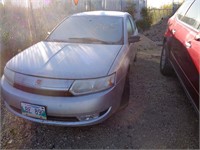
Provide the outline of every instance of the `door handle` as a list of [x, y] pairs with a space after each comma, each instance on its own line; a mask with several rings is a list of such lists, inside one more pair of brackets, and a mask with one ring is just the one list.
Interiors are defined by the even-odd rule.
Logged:
[[172, 34], [175, 34], [176, 32], [176, 30], [174, 29], [172, 29]]
[[189, 42], [185, 42], [186, 48], [191, 48], [192, 46], [191, 41], [187, 41]]
[[196, 42], [197, 41], [200, 41], [200, 34], [197, 34], [195, 37]]

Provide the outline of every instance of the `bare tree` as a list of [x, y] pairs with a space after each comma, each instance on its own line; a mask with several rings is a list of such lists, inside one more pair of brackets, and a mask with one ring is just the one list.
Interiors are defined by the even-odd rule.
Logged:
[[31, 44], [35, 41], [33, 40], [36, 40], [37, 35], [37, 31], [35, 17], [34, 16], [33, 9], [32, 0], [29, 0], [28, 3], [28, 10], [27, 8], [28, 14], [27, 12], [28, 16], [28, 21], [29, 29]]

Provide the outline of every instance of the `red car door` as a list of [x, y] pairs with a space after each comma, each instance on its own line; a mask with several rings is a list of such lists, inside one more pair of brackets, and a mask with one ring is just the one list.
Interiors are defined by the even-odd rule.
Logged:
[[196, 106], [199, 106], [199, 69], [200, 63], [199, 65], [200, 47], [200, 38], [197, 39], [199, 33], [197, 30], [193, 29], [188, 29], [187, 27], [183, 27], [181, 34], [184, 35], [185, 35], [182, 42], [183, 42], [183, 46], [181, 50], [180, 48], [180, 55], [182, 56], [180, 59], [180, 66], [184, 73], [189, 83], [188, 84], [186, 88], [188, 88], [188, 93], [189, 91], [190, 95], [194, 101], [194, 104], [195, 102]]
[[174, 66], [176, 71], [184, 85], [188, 94], [191, 98], [197, 107], [198, 109], [199, 107], [199, 84], [200, 58], [199, 60], [200, 54], [200, 36], [199, 32], [200, 18], [200, 13], [198, 13], [198, 6], [200, 6], [200, 1], [196, 0], [182, 19], [180, 20], [177, 19], [176, 25], [172, 26], [172, 35], [173, 33], [172, 42], [171, 55], [171, 60]]

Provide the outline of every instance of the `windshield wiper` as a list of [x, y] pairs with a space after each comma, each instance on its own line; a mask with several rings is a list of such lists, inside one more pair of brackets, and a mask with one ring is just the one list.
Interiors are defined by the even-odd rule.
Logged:
[[51, 42], [66, 42], [64, 43], [70, 42], [68, 40], [64, 40], [56, 39], [47, 39], [44, 41]]
[[101, 40], [93, 38], [68, 38], [67, 40], [55, 39], [47, 39], [44, 41], [51, 42], [57, 42], [72, 43], [70, 42], [75, 43], [73, 42], [78, 43], [80, 42], [81, 44], [82, 42], [85, 43], [90, 43], [105, 44], [116, 44], [116, 42], [108, 42]]
[[112, 43], [97, 39], [93, 38], [69, 38], [70, 42], [72, 40], [73, 41], [78, 42], [91, 43], [89, 42], [94, 43], [107, 44], [112, 44]]

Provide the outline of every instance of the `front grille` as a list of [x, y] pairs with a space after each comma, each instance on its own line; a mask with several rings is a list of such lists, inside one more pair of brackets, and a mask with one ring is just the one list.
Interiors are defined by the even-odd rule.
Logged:
[[19, 113], [21, 113], [21, 109], [19, 109], [10, 105], [9, 105], [13, 110]]
[[15, 83], [14, 82], [14, 87], [22, 91], [34, 94], [49, 96], [59, 96], [70, 97], [74, 95], [68, 91], [55, 91], [51, 90], [37, 89], [25, 86]]
[[61, 121], [72, 122], [78, 122], [79, 120], [75, 117], [63, 117], [51, 116], [47, 115], [47, 120], [57, 121]]
[[[65, 122], [63, 121], [70, 122], [78, 122], [79, 120], [75, 117], [60, 117], [47, 115], [47, 120], [54, 121], [62, 121]], [[19, 109], [10, 105], [11, 108], [18, 113], [22, 114], [21, 113], [21, 109]]]

